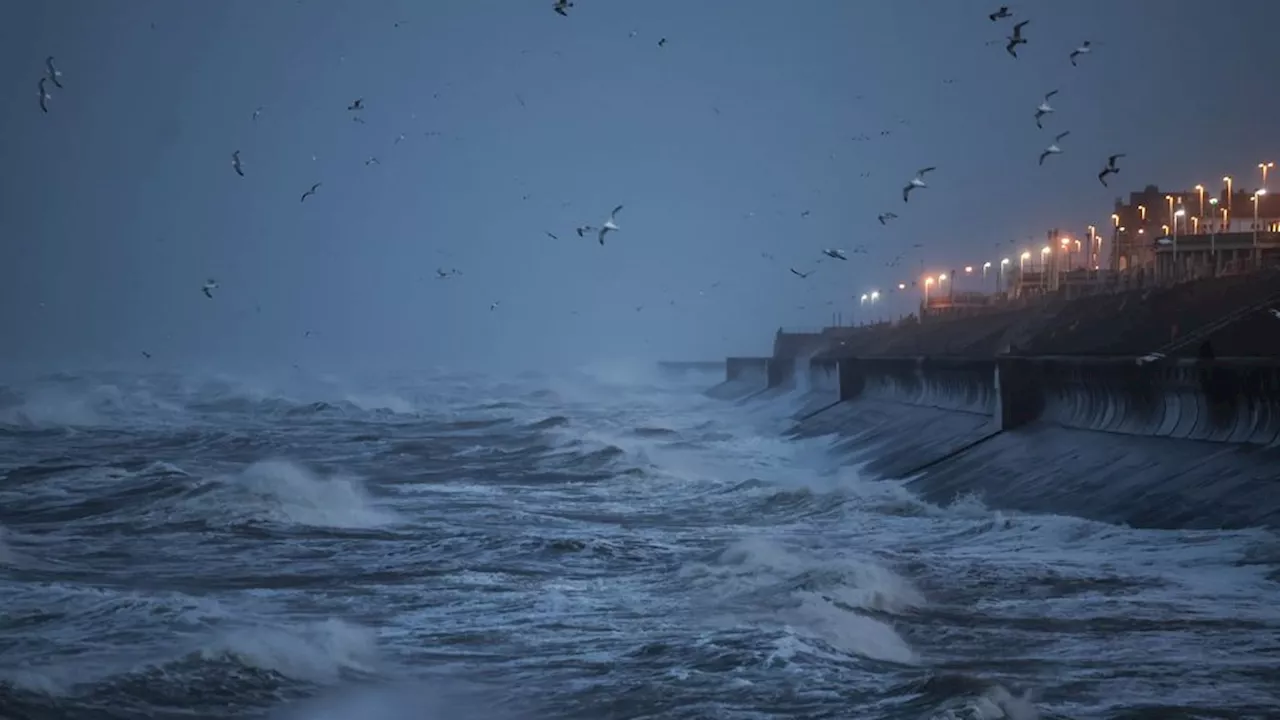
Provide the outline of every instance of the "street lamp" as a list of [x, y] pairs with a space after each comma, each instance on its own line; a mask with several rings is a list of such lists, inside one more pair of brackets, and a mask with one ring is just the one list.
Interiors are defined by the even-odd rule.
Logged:
[[936, 280], [932, 277], [926, 277], [924, 284], [924, 309], [927, 310], [929, 299], [929, 290]]
[[1266, 193], [1266, 188], [1260, 188], [1252, 195], [1253, 207], [1253, 236], [1252, 241], [1256, 263], [1259, 260], [1258, 255], [1258, 240], [1259, 208], [1261, 199]]
[[1145, 205], [1139, 205], [1138, 208], [1140, 214], [1140, 218], [1144, 223], [1146, 219], [1146, 209]]
[[1048, 259], [1052, 252], [1052, 248], [1047, 245], [1041, 249], [1041, 271], [1040, 284], [1043, 286], [1047, 285], [1047, 265]]
[[1168, 212], [1169, 223], [1172, 225], [1174, 222], [1173, 218], [1174, 214], [1174, 197], [1171, 195], [1166, 195], [1165, 198], [1169, 205]]
[[982, 276], [985, 284], [985, 279], [987, 275], [988, 271], [993, 264], [987, 260], [982, 266]]
[[1174, 270], [1177, 275], [1180, 275], [1178, 263], [1177, 225], [1177, 219], [1186, 215], [1185, 208], [1179, 208], [1174, 214], [1172, 220], [1173, 229], [1172, 236], [1173, 260]]
[[897, 285], [898, 290], [905, 290], [906, 288], [906, 284], [901, 282]]
[[1259, 163], [1258, 167], [1261, 171], [1262, 177], [1262, 188], [1265, 189], [1266, 185], [1268, 170], [1276, 165], [1274, 162], [1266, 162], [1264, 163]]
[[1001, 287], [1003, 284], [1003, 276], [1005, 272], [1005, 269], [1011, 262], [1009, 258], [1003, 258], [1000, 263], [997, 278], [997, 292], [1001, 292]]
[[1225, 183], [1226, 191], [1227, 214], [1228, 218], [1231, 214], [1232, 208], [1233, 180], [1230, 176], [1223, 176], [1223, 182]]
[[1029, 251], [1025, 251], [1019, 256], [1020, 264], [1020, 276], [1025, 270], [1025, 262], [1031, 258], [1031, 254]]

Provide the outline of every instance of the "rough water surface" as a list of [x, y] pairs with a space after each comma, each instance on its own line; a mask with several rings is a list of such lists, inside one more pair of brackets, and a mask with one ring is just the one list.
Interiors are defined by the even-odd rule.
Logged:
[[715, 378], [664, 379], [615, 368], [560, 378], [439, 376], [363, 387], [330, 379], [259, 384], [161, 375], [53, 376], [0, 388], [0, 717], [16, 720], [114, 718], [768, 718], [1262, 718], [1280, 706], [1280, 542], [1268, 531], [1141, 531], [1062, 515], [1002, 514], [967, 496], [942, 507], [922, 501], [898, 483], [864, 480], [836, 438], [785, 439], [794, 399], [732, 405], [698, 395]]

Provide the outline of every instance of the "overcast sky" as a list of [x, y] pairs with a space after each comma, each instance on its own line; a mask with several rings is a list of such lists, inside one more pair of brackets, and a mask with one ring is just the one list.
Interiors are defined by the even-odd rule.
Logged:
[[[1054, 226], [1076, 233], [1108, 222], [1112, 199], [1146, 184], [1185, 188], [1229, 174], [1253, 179], [1258, 161], [1280, 154], [1274, 76], [1280, 4], [1270, 0], [1079, 0], [1014, 3], [1028, 41], [1012, 59], [1001, 42], [1013, 22], [986, 19], [996, 4], [956, 0], [644, 0], [580, 0], [561, 18], [546, 0], [399, 1], [249, 0], [214, 2], [5, 0], [0, 6], [0, 159], [0, 365], [66, 368], [149, 362], [159, 365], [382, 367], [522, 368], [586, 358], [703, 358], [766, 353], [776, 327], [819, 327], [840, 310], [849, 321], [860, 293], [942, 270], [1010, 255]], [[44, 115], [35, 90], [48, 54], [64, 73]], [[574, 233], [577, 224], [599, 225], [618, 203], [625, 206], [605, 247]], [[1095, 179], [1108, 153], [1128, 153], [1109, 190]], [[919, 167], [938, 167], [905, 205], [900, 190]], [[1044, 131], [1032, 119], [1043, 93], [1060, 89]], [[1037, 155], [1063, 129], [1065, 152], [1038, 168]], [[908, 312], [919, 297], [888, 297], [883, 314]], [[1088, 38], [1095, 51], [1072, 68], [1068, 52]], [[823, 260], [822, 248], [845, 248], [850, 261]], [[200, 290], [207, 277], [221, 284], [211, 301]], [[885, 227], [876, 220], [885, 210], [901, 216]], [[299, 196], [317, 181], [324, 185], [303, 204]], [[239, 149], [246, 177], [230, 166]], [[787, 268], [817, 271], [802, 281]], [[437, 267], [461, 273], [438, 281]]]

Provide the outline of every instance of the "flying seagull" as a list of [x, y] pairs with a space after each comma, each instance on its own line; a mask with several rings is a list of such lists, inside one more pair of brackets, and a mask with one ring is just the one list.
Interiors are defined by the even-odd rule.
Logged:
[[1012, 56], [1017, 58], [1016, 47], [1021, 44], [1026, 44], [1027, 40], [1022, 37], [1021, 30], [1030, 20], [1025, 20], [1016, 24], [1013, 30], [1013, 34], [1007, 38], [1008, 42], [1006, 46], [1006, 51]]
[[602, 247], [605, 243], [605, 235], [610, 231], [617, 231], [621, 229], [615, 222], [616, 216], [622, 209], [624, 205], [617, 205], [612, 211], [609, 217], [599, 229], [598, 234], [598, 240]]
[[405, 139], [405, 134], [401, 133], [400, 132], [393, 143], [394, 144], [398, 144]]
[[999, 19], [1006, 18], [1011, 16], [1008, 6], [1002, 6], [995, 12], [990, 14], [988, 17], [993, 22]]
[[916, 188], [924, 188], [928, 186], [922, 177], [927, 173], [937, 168], [930, 166], [920, 170], [912, 180], [903, 189], [903, 198], [904, 202], [908, 202], [909, 192]]
[[882, 225], [886, 225], [888, 220], [895, 219], [899, 216], [892, 212], [886, 212], [878, 215], [878, 220]]
[[63, 87], [59, 79], [62, 74], [62, 72], [56, 68], [53, 56], [47, 56], [45, 63], [49, 78], [57, 88], [62, 89]]
[[544, 234], [550, 238], [554, 240], [559, 240], [558, 236], [548, 231], [544, 231]]
[[304, 202], [306, 198], [310, 196], [315, 194], [318, 188], [322, 186], [322, 183], [314, 183], [308, 191], [305, 192], [301, 195], [300, 202]]
[[1070, 131], [1065, 131], [1055, 136], [1054, 142], [1045, 149], [1039, 157], [1039, 164], [1042, 165], [1048, 156], [1054, 154], [1058, 154], [1062, 152], [1057, 143], [1070, 134]]
[[240, 158], [240, 151], [239, 150], [232, 152], [232, 164], [235, 171], [239, 176], [244, 177], [244, 174]]
[[489, 308], [490, 312], [495, 310], [499, 307], [500, 301], [496, 301], [492, 302]]
[[451, 273], [445, 271], [441, 268], [436, 269], [437, 279], [446, 279], [451, 276]]
[[573, 7], [574, 3], [567, 0], [556, 0], [553, 6], [553, 10], [560, 15], [567, 17], [567, 9]]
[[793, 268], [789, 268], [790, 272], [796, 275], [802, 279], [805, 279], [811, 275], [813, 271], [805, 272], [801, 272]]
[[359, 111], [364, 109], [362, 98], [358, 98], [346, 108], [350, 111]]
[[262, 112], [263, 108], [260, 106], [253, 111], [252, 117], [252, 121], [256, 121]]
[[839, 249], [825, 249], [821, 252], [826, 256], [834, 259], [847, 260], [847, 257], [844, 251]]
[[380, 162], [375, 156], [371, 156], [365, 161], [365, 165], [380, 164]]
[[1098, 179], [1104, 186], [1108, 186], [1105, 179], [1107, 175], [1114, 174], [1118, 174], [1119, 170], [1116, 163], [1119, 158], [1125, 157], [1125, 154], [1114, 154], [1109, 156], [1106, 167], [1098, 174]]
[[51, 95], [47, 92], [45, 86], [47, 79], [46, 77], [41, 77], [38, 83], [38, 91], [40, 107], [43, 113], [48, 113], [48, 107], [47, 102], [51, 99]]
[[151, 359], [152, 355], [148, 351], [142, 350], [141, 353], [146, 359]]
[[659, 47], [664, 47], [667, 42], [667, 38], [663, 37], [657, 43]]
[[1091, 53], [1091, 42], [1086, 39], [1081, 45], [1071, 52], [1069, 58], [1072, 65], [1077, 66], [1076, 58], [1080, 55]]
[[213, 297], [212, 291], [219, 287], [218, 283], [213, 279], [208, 279], [201, 289], [206, 297], [212, 299]]
[[1043, 129], [1041, 118], [1046, 115], [1055, 112], [1054, 108], [1049, 104], [1049, 100], [1059, 92], [1056, 89], [1046, 94], [1043, 101], [1037, 108], [1035, 116], [1037, 127]]

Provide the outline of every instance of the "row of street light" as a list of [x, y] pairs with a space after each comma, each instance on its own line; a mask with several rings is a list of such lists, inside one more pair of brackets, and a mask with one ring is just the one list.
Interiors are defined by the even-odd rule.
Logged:
[[[1161, 226], [1166, 236], [1171, 236], [1175, 263], [1177, 259], [1178, 221], [1187, 217], [1186, 208], [1174, 206], [1181, 201], [1170, 194], [1164, 197], [1169, 205], [1169, 223]], [[1258, 163], [1263, 185], [1252, 193], [1254, 246], [1257, 246], [1258, 214], [1261, 198], [1267, 194], [1268, 171], [1275, 167], [1275, 162]], [[1224, 175], [1226, 207], [1219, 208], [1220, 199], [1208, 197], [1208, 204], [1214, 211], [1215, 219], [1220, 211], [1222, 227], [1228, 230], [1232, 211], [1233, 177]], [[1102, 240], [1095, 225], [1088, 228], [1090, 256], [1085, 267], [1098, 268]], [[1200, 214], [1182, 222], [1192, 222], [1194, 233], [1199, 234], [1202, 226], [1208, 228], [1205, 218], [1206, 189], [1203, 184], [1196, 184], [1194, 189], [1199, 195]], [[939, 289], [950, 279], [945, 272], [924, 277], [921, 285], [926, 306], [931, 291], [936, 285]], [[880, 290], [871, 290], [860, 295], [860, 308], [877, 305], [881, 298]], [[1001, 287], [1013, 259], [1007, 257], [1001, 259], [997, 268], [997, 292]], [[1034, 256], [1030, 250], [1024, 250], [1017, 256], [1020, 276], [1025, 275], [1027, 264]], [[1070, 254], [1074, 245], [1076, 251], [1082, 251], [1082, 241], [1063, 237], [1061, 243], [1063, 251]], [[1041, 271], [1046, 269], [1053, 247], [1046, 245], [1039, 250]], [[988, 260], [981, 265], [981, 273], [984, 283], [994, 264]], [[1120, 215], [1112, 213], [1111, 218], [1115, 231], [1124, 232], [1125, 228], [1120, 226]], [[1138, 209], [1142, 221], [1146, 222], [1147, 208], [1139, 204]], [[899, 291], [907, 291], [908, 284], [900, 281], [895, 288]], [[965, 275], [973, 275], [974, 267], [970, 265], [964, 268]]]

